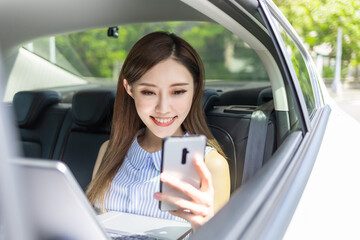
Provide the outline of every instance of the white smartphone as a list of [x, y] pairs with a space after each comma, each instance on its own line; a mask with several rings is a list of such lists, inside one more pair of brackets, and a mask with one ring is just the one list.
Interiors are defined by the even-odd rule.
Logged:
[[[200, 176], [195, 166], [194, 161], [195, 156], [198, 155], [203, 159], [206, 145], [206, 136], [202, 135], [192, 135], [190, 136], [183, 136], [167, 137], [163, 139], [162, 148], [162, 153], [161, 172], [165, 172], [175, 177], [192, 185], [197, 188], [200, 188]], [[169, 194], [175, 196], [190, 200], [188, 196], [176, 189], [167, 184], [160, 181], [160, 192]], [[159, 206], [160, 210], [164, 211], [177, 210], [177, 206], [164, 202], [159, 201]]]

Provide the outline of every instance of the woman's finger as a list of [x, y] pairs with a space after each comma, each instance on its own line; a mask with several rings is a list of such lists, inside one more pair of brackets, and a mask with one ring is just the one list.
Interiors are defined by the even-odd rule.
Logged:
[[161, 181], [177, 189], [182, 192], [188, 196], [196, 202], [204, 204], [209, 207], [212, 203], [212, 196], [209, 197], [208, 195], [202, 192], [201, 191], [190, 184], [180, 180], [166, 173], [162, 173], [160, 176]]
[[195, 230], [199, 227], [201, 226], [211, 218], [212, 217], [207, 216], [205, 217], [197, 215], [194, 215], [194, 214], [183, 209], [180, 209], [176, 211], [170, 211], [171, 214], [178, 217], [182, 218], [191, 223], [192, 228]]
[[191, 212], [192, 214], [197, 215], [206, 216], [210, 214], [210, 208], [202, 204], [199, 204], [186, 200], [182, 198], [163, 193], [155, 193], [154, 198], [160, 201], [161, 201], [173, 204], [180, 208], [181, 209], [185, 209]]
[[195, 215], [193, 213], [186, 211], [188, 210], [183, 209], [179, 209], [175, 211], [170, 211], [171, 214], [175, 216], [177, 216], [186, 220], [189, 222], [191, 222], [191, 220]]
[[211, 174], [207, 167], [205, 163], [201, 158], [199, 155], [195, 156], [195, 160], [194, 162], [197, 169], [200, 175], [201, 179], [201, 188], [199, 188], [203, 191], [207, 191], [211, 190], [213, 193], [213, 188]]
[[184, 211], [184, 209], [179, 209], [175, 211], [170, 211], [171, 214], [178, 217], [185, 219], [187, 222], [191, 223], [192, 227], [193, 228], [194, 228], [194, 224], [196, 227], [196, 224], [193, 223], [193, 219], [195, 215], [190, 212]]

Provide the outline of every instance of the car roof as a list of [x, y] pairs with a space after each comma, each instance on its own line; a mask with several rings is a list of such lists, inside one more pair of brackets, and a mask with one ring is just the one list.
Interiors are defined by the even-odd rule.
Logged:
[[93, 0], [79, 0], [75, 1], [69, 0], [58, 1], [36, 0], [32, 1], [22, 0], [2, 0], [0, 11], [0, 42], [4, 51], [19, 47], [20, 45], [38, 38], [65, 33], [132, 23], [145, 22], [170, 21], [177, 21], [181, 20], [192, 21], [211, 21], [210, 19], [182, 2], [178, 0], [109, 0], [105, 1]]

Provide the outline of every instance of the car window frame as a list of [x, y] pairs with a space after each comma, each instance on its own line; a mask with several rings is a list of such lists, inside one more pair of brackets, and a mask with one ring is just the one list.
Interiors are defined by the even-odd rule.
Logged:
[[304, 45], [300, 40], [300, 38], [294, 29], [285, 17], [280, 13], [278, 9], [273, 6], [269, 1], [268, 3], [268, 7], [270, 11], [273, 18], [279, 23], [286, 33], [289, 36], [300, 52], [306, 65], [309, 75], [314, 96], [315, 103], [315, 107], [314, 111], [310, 116], [314, 115], [315, 111], [320, 108], [324, 107], [324, 101], [323, 103], [321, 89], [319, 85], [318, 78], [314, 64], [312, 59]]
[[[317, 71], [313, 60], [306, 49], [304, 45], [300, 40], [300, 38], [294, 29], [288, 21], [281, 12], [272, 1], [264, 0], [260, 0], [265, 2], [272, 18], [274, 18], [279, 22], [286, 33], [293, 41], [296, 46], [302, 55], [308, 71], [310, 77], [311, 85], [313, 92], [315, 101], [315, 105], [312, 114], [306, 115], [304, 114], [309, 120], [307, 124], [309, 131], [315, 127], [318, 119], [322, 117], [323, 111], [328, 111], [329, 106], [324, 102], [324, 94], [320, 83], [321, 79]], [[295, 84], [299, 85], [299, 89], [303, 99], [304, 97], [295, 72], [295, 79], [292, 80]], [[293, 67], [292, 63], [290, 58], [289, 58], [291, 66]], [[279, 36], [281, 41], [283, 37]], [[284, 48], [285, 54], [287, 50]], [[305, 109], [307, 113], [306, 103]], [[274, 28], [277, 28], [276, 23]], [[282, 40], [283, 45], [284, 44]]]
[[[289, 23], [284, 21], [284, 17], [279, 17], [283, 15], [275, 9], [276, 8], [268, 1], [261, 0], [259, 1], [262, 11], [263, 17], [267, 19], [268, 29], [273, 40], [274, 44], [277, 49], [278, 54], [281, 59], [283, 69], [285, 73], [285, 78], [289, 83], [293, 92], [296, 107], [298, 107], [299, 118], [304, 134], [311, 129], [310, 115], [307, 109], [307, 107], [303, 93], [296, 73], [292, 62], [290, 57], [287, 52], [285, 44], [280, 34], [278, 27], [274, 21], [274, 17], [278, 17], [275, 20], [279, 22], [288, 35], [293, 39], [294, 36], [297, 36], [295, 32], [289, 25]], [[295, 43], [297, 47], [303, 44], [299, 44], [299, 38], [295, 37], [296, 41]], [[316, 96], [315, 99], [315, 106], [313, 115], [316, 111]], [[310, 72], [308, 73], [313, 84], [312, 76]], [[305, 50], [299, 48], [302, 55]], [[291, 30], [292, 34], [290, 35], [289, 34], [288, 30]], [[304, 58], [305, 64], [308, 63]], [[313, 87], [312, 88], [315, 96], [315, 94]], [[306, 67], [309, 69], [307, 64]]]

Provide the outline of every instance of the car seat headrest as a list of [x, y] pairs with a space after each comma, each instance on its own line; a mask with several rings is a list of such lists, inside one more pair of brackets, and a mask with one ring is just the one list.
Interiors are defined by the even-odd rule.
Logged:
[[273, 99], [273, 95], [271, 87], [267, 88], [266, 88], [262, 90], [261, 90], [258, 96], [257, 105], [259, 106]]
[[206, 89], [203, 91], [202, 104], [202, 109], [203, 109], [205, 113], [213, 107], [218, 100], [219, 102], [219, 96], [216, 90], [212, 89]]
[[115, 92], [108, 90], [87, 90], [78, 92], [73, 96], [72, 103], [72, 114], [76, 124], [87, 127], [92, 127], [100, 125], [108, 118], [110, 117], [112, 112], [115, 98]]
[[13, 100], [13, 105], [15, 112], [16, 117], [19, 127], [29, 127], [33, 125], [36, 121], [39, 116], [43, 111], [43, 110], [52, 105], [60, 102], [61, 98], [58, 92], [52, 91], [22, 91], [15, 94]]

